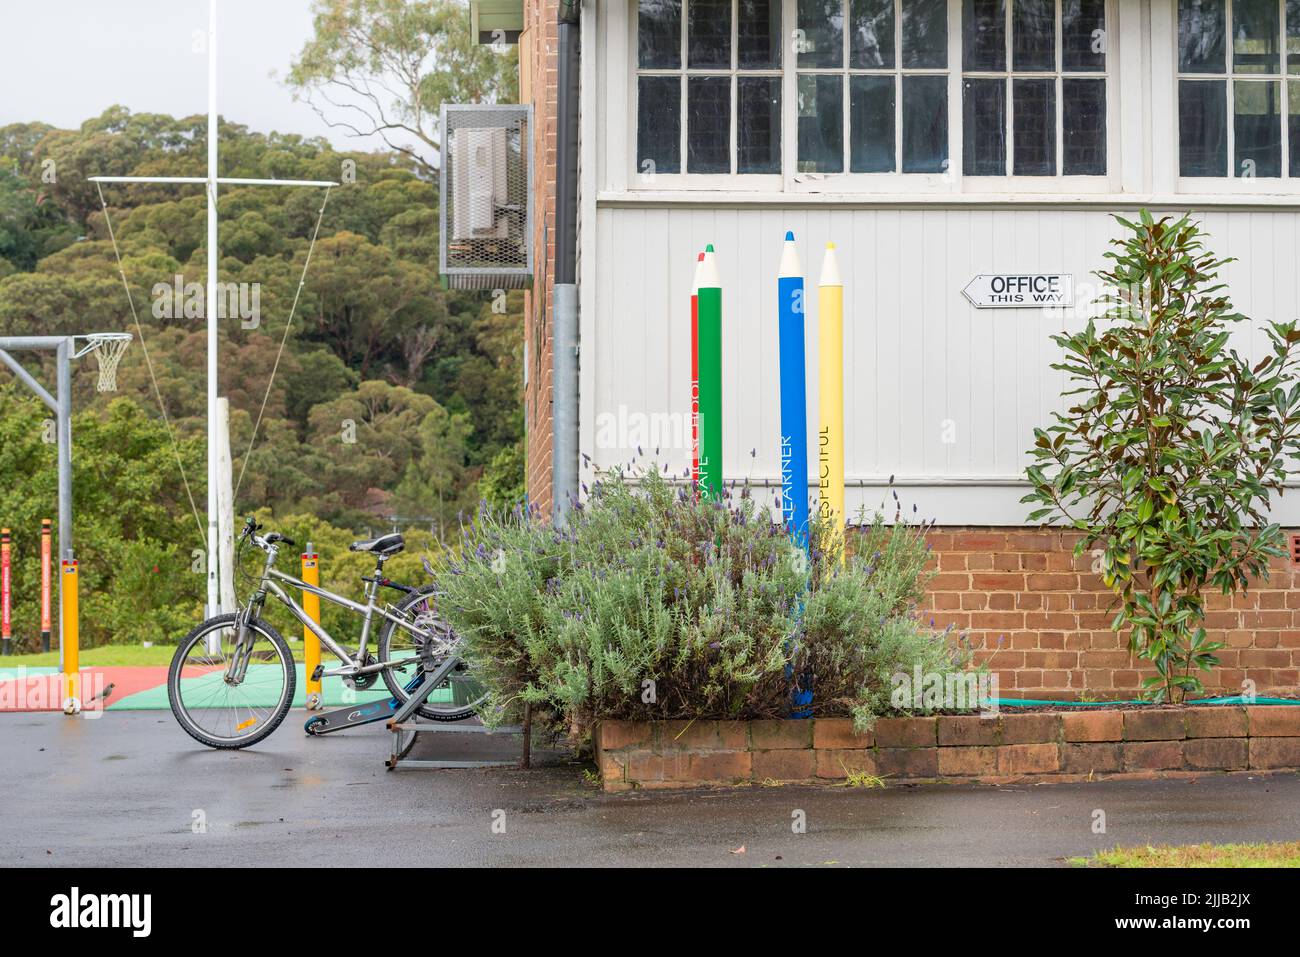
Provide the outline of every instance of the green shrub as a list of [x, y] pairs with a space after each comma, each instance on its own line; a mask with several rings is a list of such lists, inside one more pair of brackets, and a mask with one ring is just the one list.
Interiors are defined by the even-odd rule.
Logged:
[[1295, 323], [1268, 323], [1257, 336], [1261, 358], [1254, 364], [1231, 347], [1230, 330], [1246, 318], [1234, 311], [1218, 275], [1229, 262], [1206, 251], [1203, 232], [1187, 218], [1155, 220], [1143, 210], [1139, 224], [1119, 220], [1129, 235], [1113, 242], [1112, 269], [1097, 274], [1112, 292], [1100, 300], [1108, 306], [1101, 327], [1092, 320], [1078, 333], [1053, 335], [1065, 359], [1052, 367], [1069, 375], [1071, 404], [1048, 429], [1038, 429], [1027, 475], [1035, 490], [1021, 501], [1038, 506], [1028, 518], [1062, 520], [1082, 533], [1074, 555], [1100, 548], [1102, 578], [1118, 599], [1113, 630], [1128, 629], [1130, 650], [1153, 663], [1156, 673], [1143, 682], [1156, 701], [1180, 701], [1204, 689], [1199, 674], [1219, 664], [1215, 653], [1224, 643], [1206, 636], [1204, 594], [1212, 588], [1226, 594], [1245, 590], [1253, 577], [1267, 578], [1269, 559], [1283, 554], [1281, 529], [1267, 517], [1273, 496], [1282, 494], [1290, 459], [1300, 447], [1300, 385], [1295, 382], [1300, 334]]
[[[544, 721], [580, 739], [599, 719], [746, 719], [788, 716], [792, 673], [812, 672], [817, 686], [813, 714], [852, 714], [864, 725], [885, 707], [892, 673], [921, 665], [952, 665], [945, 638], [920, 626], [912, 609], [922, 592], [926, 556], [922, 530], [876, 522], [861, 537], [862, 545], [843, 567], [832, 567], [814, 547], [812, 564], [746, 491], [729, 494], [724, 504], [702, 501], [653, 471], [633, 477], [618, 472], [601, 477], [561, 531], [521, 508], [505, 516], [485, 506], [470, 526], [444, 580], [443, 613], [464, 641], [464, 654], [489, 692], [485, 721], [517, 720], [526, 701]], [[814, 529], [814, 544], [824, 539], [827, 529]]]

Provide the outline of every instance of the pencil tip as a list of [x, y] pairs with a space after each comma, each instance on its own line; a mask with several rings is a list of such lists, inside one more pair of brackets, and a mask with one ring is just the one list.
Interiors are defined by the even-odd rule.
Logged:
[[794, 235], [792, 231], [787, 231], [785, 236], [785, 240], [789, 242], [790, 241], [794, 241]]
[[836, 248], [834, 243], [832, 242], [828, 242], [826, 246], [827, 250], [833, 250]]
[[707, 253], [711, 253], [715, 252], [713, 244], [709, 243], [706, 247], [705, 252]]
[[704, 261], [705, 257], [705, 252], [700, 252], [697, 257], [697, 261], [700, 262]]

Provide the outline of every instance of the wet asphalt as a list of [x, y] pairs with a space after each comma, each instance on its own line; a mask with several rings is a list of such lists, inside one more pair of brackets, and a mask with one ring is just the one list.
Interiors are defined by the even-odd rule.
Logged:
[[[386, 770], [391, 737], [381, 724], [314, 739], [300, 733], [305, 713], [297, 711], [262, 745], [240, 752], [207, 751], [186, 736], [167, 712], [109, 712], [96, 721], [33, 713], [0, 716], [0, 866], [115, 866], [386, 865], [393, 866], [1050, 866], [1115, 845], [1300, 839], [1300, 776], [1216, 775], [1193, 779], [1026, 786], [896, 786], [880, 790], [798, 787], [605, 795], [584, 782], [585, 765], [555, 753], [545, 754], [542, 767], [457, 770]], [[471, 746], [508, 758], [517, 746], [512, 739], [446, 735], [418, 745], [411, 757], [453, 757]], [[1105, 833], [1094, 833], [1099, 811], [1104, 813]]]

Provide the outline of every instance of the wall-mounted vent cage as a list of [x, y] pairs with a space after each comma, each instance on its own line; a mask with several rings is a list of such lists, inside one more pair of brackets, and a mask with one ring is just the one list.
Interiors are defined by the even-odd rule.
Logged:
[[442, 151], [440, 177], [440, 272], [447, 287], [458, 289], [524, 288], [531, 284], [533, 252], [532, 203], [531, 105], [445, 105], [441, 109]]

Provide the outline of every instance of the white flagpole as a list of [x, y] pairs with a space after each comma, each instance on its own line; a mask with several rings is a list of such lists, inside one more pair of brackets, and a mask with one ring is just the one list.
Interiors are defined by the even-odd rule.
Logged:
[[[219, 142], [217, 100], [217, 0], [209, 0], [208, 53], [207, 177], [92, 176], [88, 180], [98, 183], [143, 183], [204, 184], [208, 195], [206, 320], [207, 344], [207, 475], [208, 479], [207, 582], [207, 614], [211, 616], [235, 610], [233, 547], [222, 548], [223, 538], [233, 546], [233, 496], [227, 417], [218, 413], [218, 269], [219, 257], [217, 200], [219, 185], [255, 186], [330, 187], [339, 185], [334, 181], [225, 178], [219, 176]], [[225, 430], [224, 443], [218, 430]], [[222, 458], [223, 446], [228, 450]], [[223, 535], [223, 508], [225, 531]]]
[[220, 506], [217, 427], [218, 376], [217, 291], [219, 250], [218, 243], [217, 182], [218, 173], [217, 64], [217, 0], [209, 0], [208, 61], [207, 191], [208, 195], [206, 319], [207, 327], [207, 445], [208, 484], [207, 595], [210, 616], [231, 610], [221, 608], [218, 519]]

